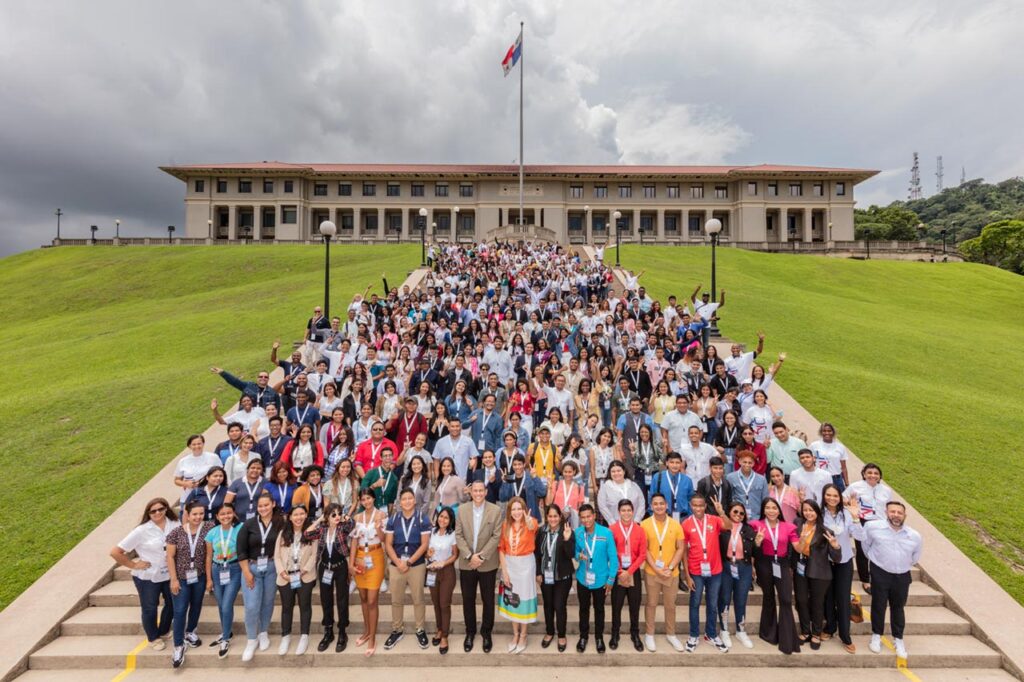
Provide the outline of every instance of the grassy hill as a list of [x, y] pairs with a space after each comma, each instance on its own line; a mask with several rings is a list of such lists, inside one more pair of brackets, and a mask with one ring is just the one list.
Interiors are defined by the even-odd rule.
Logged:
[[[239, 394], [207, 370], [214, 363], [248, 377], [269, 364], [270, 345], [277, 337], [290, 349], [290, 341], [300, 338], [313, 305], [323, 301], [323, 248], [304, 246], [257, 247], [64, 248], [24, 253], [0, 261], [0, 362], [5, 370], [5, 389], [0, 395], [0, 469], [4, 474], [0, 500], [0, 609], [14, 598], [183, 448], [185, 435], [202, 431], [212, 422], [208, 407], [211, 396], [230, 402]], [[338, 311], [370, 283], [380, 293], [382, 270], [396, 286], [419, 261], [419, 246], [339, 246], [332, 250], [332, 308]]]
[[[789, 392], [820, 419], [835, 422], [839, 435], [861, 458], [881, 464], [887, 480], [1015, 597], [1024, 603], [1024, 516], [1020, 513], [1024, 484], [1019, 438], [1024, 429], [1024, 277], [979, 264], [940, 264], [844, 260], [718, 249], [718, 284], [728, 292], [721, 325], [724, 335], [753, 345], [758, 329], [767, 333], [765, 361], [784, 350], [790, 354], [779, 379]], [[655, 297], [688, 296], [698, 281], [710, 285], [710, 249], [632, 246], [623, 248], [622, 264], [647, 273], [641, 279]]]

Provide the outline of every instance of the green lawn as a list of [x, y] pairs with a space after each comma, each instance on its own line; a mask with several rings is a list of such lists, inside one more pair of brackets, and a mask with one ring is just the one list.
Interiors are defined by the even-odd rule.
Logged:
[[[323, 296], [323, 247], [301, 246], [256, 246], [252, 247], [67, 247], [23, 253], [0, 261], [0, 357], [7, 387], [0, 396], [0, 466], [5, 475], [0, 493], [0, 606], [4, 607], [183, 448], [185, 435], [205, 430], [212, 420], [208, 407], [211, 396], [229, 404], [239, 394], [207, 370], [212, 363], [248, 377], [269, 364], [270, 345], [276, 337], [290, 350], [290, 341], [301, 338], [308, 315]], [[418, 264], [418, 246], [335, 246], [332, 255], [332, 309], [340, 310], [370, 283], [381, 293], [381, 274], [385, 270], [393, 287], [401, 283], [409, 270]]]
[[[758, 329], [767, 333], [765, 363], [784, 350], [790, 354], [779, 378], [785, 388], [819, 419], [835, 422], [839, 435], [861, 458], [881, 464], [887, 481], [1018, 600], [1024, 603], [1024, 492], [1019, 435], [1024, 431], [1024, 277], [982, 265], [840, 260], [799, 255], [773, 255], [723, 248], [718, 250], [718, 284], [728, 292], [720, 326], [725, 336], [754, 346]], [[656, 298], [688, 296], [699, 281], [710, 286], [710, 248], [623, 247], [622, 265], [647, 272], [640, 280]]]

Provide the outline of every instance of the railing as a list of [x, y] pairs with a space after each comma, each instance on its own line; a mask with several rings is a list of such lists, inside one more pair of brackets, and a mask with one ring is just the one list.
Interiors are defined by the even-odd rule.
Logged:
[[552, 229], [531, 224], [511, 224], [500, 226], [489, 231], [488, 237], [492, 239], [503, 239], [507, 238], [528, 239], [539, 239], [549, 241], [556, 241], [556, 233]]

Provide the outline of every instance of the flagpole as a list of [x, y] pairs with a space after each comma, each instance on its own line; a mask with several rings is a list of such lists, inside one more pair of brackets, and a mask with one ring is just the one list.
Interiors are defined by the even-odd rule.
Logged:
[[[524, 47], [521, 40], [520, 47], [520, 92], [519, 115], [519, 222], [522, 232], [522, 226], [525, 225], [523, 201], [524, 187], [523, 139], [523, 74], [525, 66], [524, 61]], [[524, 22], [521, 21], [521, 31], [520, 36], [523, 37], [524, 26]]]

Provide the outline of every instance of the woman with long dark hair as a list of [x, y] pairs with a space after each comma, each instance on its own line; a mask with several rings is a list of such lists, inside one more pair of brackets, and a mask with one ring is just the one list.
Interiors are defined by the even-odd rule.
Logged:
[[850, 634], [850, 598], [853, 575], [854, 556], [853, 539], [863, 537], [862, 528], [859, 521], [843, 508], [843, 500], [840, 489], [832, 483], [822, 489], [822, 516], [825, 529], [831, 532], [839, 544], [841, 555], [838, 561], [830, 561], [832, 579], [825, 597], [825, 624], [821, 636], [821, 640], [827, 640], [837, 633], [847, 653], [855, 653], [856, 649]]
[[277, 586], [281, 601], [281, 626], [282, 638], [278, 653], [283, 656], [289, 652], [295, 604], [298, 600], [300, 617], [300, 636], [295, 653], [300, 656], [307, 651], [312, 615], [312, 592], [317, 580], [317, 544], [303, 535], [313, 521], [305, 506], [296, 505], [290, 511], [277, 540], [274, 555], [277, 572]]
[[206, 590], [213, 594], [217, 603], [221, 630], [220, 637], [210, 645], [219, 647], [218, 656], [222, 659], [227, 656], [233, 635], [234, 603], [241, 586], [241, 572], [238, 564], [237, 539], [241, 528], [232, 506], [225, 504], [217, 510], [216, 516], [217, 526], [208, 531], [205, 537], [206, 549]]
[[455, 563], [458, 558], [458, 550], [455, 533], [455, 515], [451, 507], [443, 507], [437, 514], [427, 550], [427, 569], [426, 584], [429, 589], [434, 610], [437, 631], [431, 643], [439, 648], [439, 654], [446, 655], [449, 649], [448, 638], [450, 634], [452, 597], [456, 580]]
[[[414, 493], [416, 510], [428, 518], [432, 516], [431, 502], [432, 494], [429, 471], [423, 456], [416, 454], [407, 460], [405, 470], [399, 485], [399, 490], [411, 489]], [[427, 437], [423, 432], [416, 435], [416, 447], [422, 448]]]
[[193, 648], [201, 646], [201, 640], [196, 632], [201, 612], [206, 585], [206, 552], [205, 535], [214, 525], [204, 521], [206, 509], [201, 503], [194, 501], [186, 504], [182, 525], [167, 534], [167, 564], [170, 577], [170, 590], [173, 596], [174, 616], [172, 627], [174, 648], [171, 665], [177, 669], [184, 663], [186, 644]]
[[324, 634], [316, 650], [324, 652], [334, 640], [335, 610], [336, 604], [338, 633], [335, 651], [340, 653], [346, 649], [348, 639], [346, 630], [349, 624], [349, 574], [348, 570], [349, 550], [349, 537], [354, 524], [345, 511], [339, 504], [331, 503], [327, 507], [323, 515], [315, 520], [304, 533], [305, 538], [316, 543], [317, 568]]
[[794, 571], [794, 588], [802, 642], [810, 640], [811, 650], [819, 650], [821, 643], [821, 635], [824, 624], [826, 595], [832, 579], [830, 560], [839, 560], [841, 556], [838, 543], [832, 532], [825, 528], [820, 507], [813, 500], [807, 499], [801, 502], [801, 518], [797, 524], [798, 543], [796, 547], [797, 553]]
[[760, 520], [751, 520], [748, 524], [757, 531], [755, 538], [755, 555], [757, 580], [763, 594], [763, 600], [759, 630], [759, 638], [773, 645], [777, 645], [782, 654], [791, 654], [800, 650], [793, 610], [793, 579], [790, 557], [790, 549], [795, 547], [799, 539], [794, 525], [783, 520], [781, 507], [775, 499], [765, 498], [761, 504]]
[[735, 623], [736, 637], [746, 649], [753, 648], [753, 644], [745, 630], [747, 601], [753, 582], [753, 569], [756, 532], [752, 526], [748, 524], [745, 507], [742, 502], [732, 502], [728, 508], [728, 515], [732, 525], [732, 529], [721, 531], [719, 544], [722, 556], [723, 572], [719, 601], [720, 627], [721, 637], [728, 647], [732, 645], [729, 633], [729, 614], [732, 607]]
[[557, 646], [559, 653], [566, 650], [567, 602], [574, 575], [573, 559], [575, 552], [575, 540], [572, 529], [564, 518], [561, 508], [554, 504], [548, 504], [545, 508], [545, 524], [536, 536], [534, 549], [537, 578], [540, 583], [544, 613], [546, 633], [541, 642], [542, 648], [547, 648], [557, 635]]

